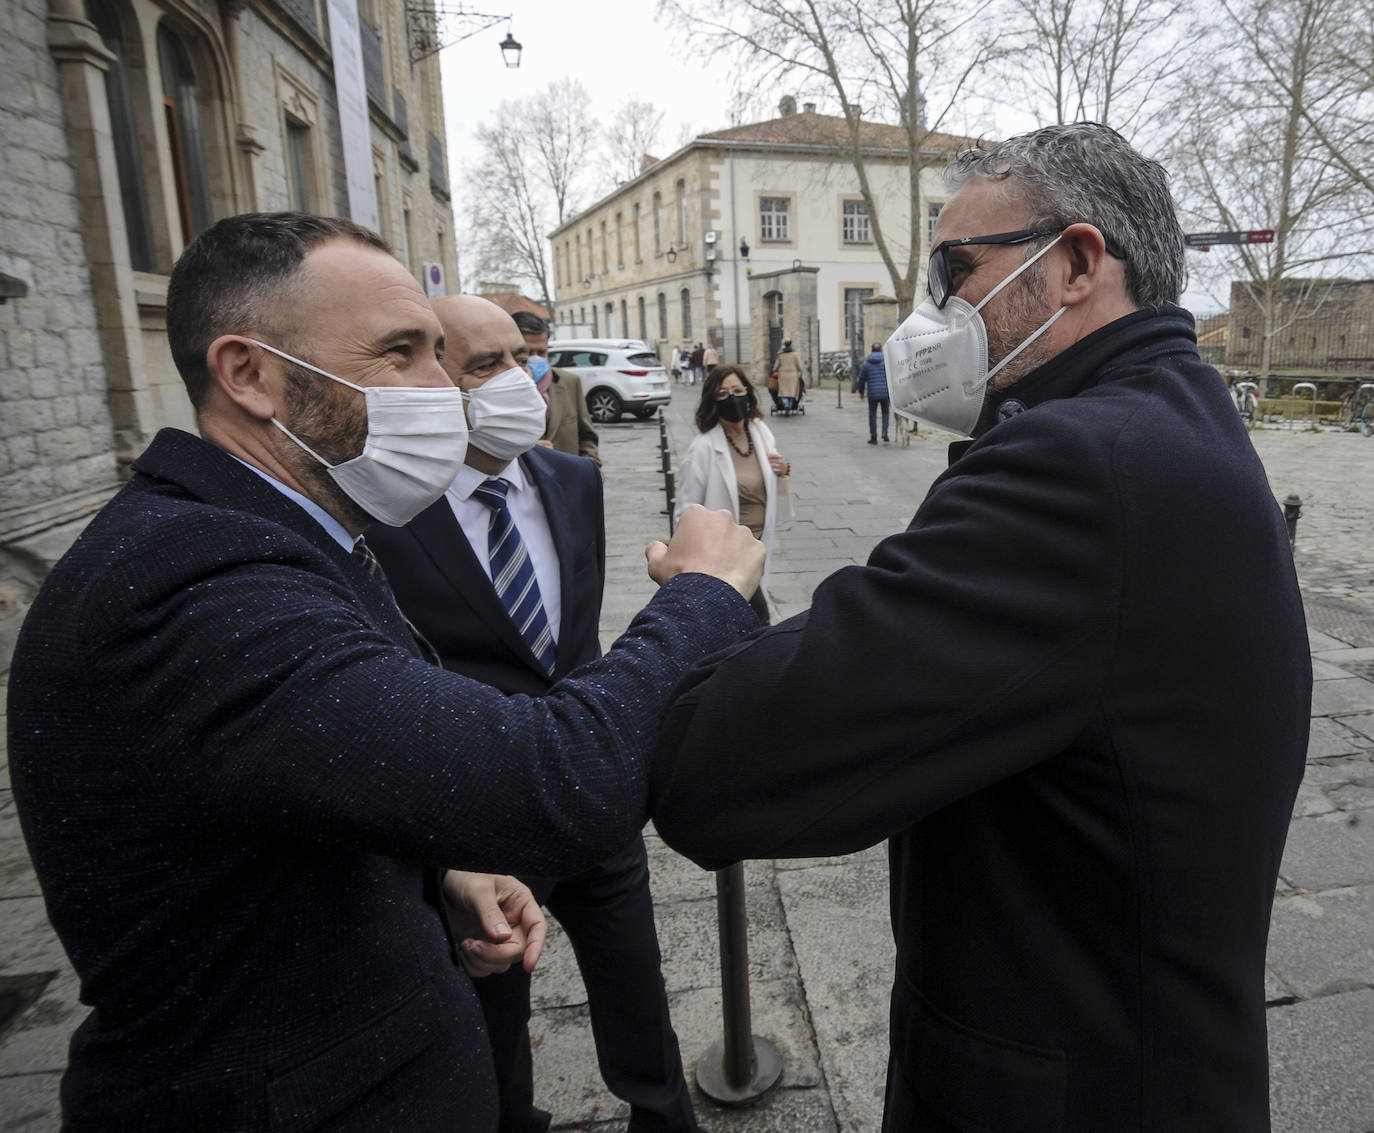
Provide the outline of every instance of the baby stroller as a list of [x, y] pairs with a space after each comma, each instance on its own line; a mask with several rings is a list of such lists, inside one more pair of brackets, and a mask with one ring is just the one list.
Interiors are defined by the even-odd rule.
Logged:
[[774, 403], [770, 411], [771, 415], [790, 416], [797, 414], [805, 415], [804, 401], [806, 390], [806, 384], [803, 377], [799, 377], [797, 394], [796, 398], [779, 396], [775, 390], [769, 390]]

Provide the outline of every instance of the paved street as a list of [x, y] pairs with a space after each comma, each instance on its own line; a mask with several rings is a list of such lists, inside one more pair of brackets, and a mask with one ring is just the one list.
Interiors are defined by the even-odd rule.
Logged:
[[[1374, 1126], [1374, 777], [1374, 438], [1278, 429], [1253, 434], [1277, 497], [1302, 496], [1296, 559], [1306, 595], [1316, 678], [1309, 771], [1298, 800], [1275, 907], [1268, 978], [1274, 1128], [1281, 1133], [1370, 1133]], [[785, 1065], [780, 1086], [754, 1107], [730, 1111], [702, 1101], [698, 1113], [707, 1131], [868, 1133], [880, 1128], [892, 946], [887, 922], [886, 858], [880, 846], [851, 858], [747, 863], [753, 1030], [781, 1048]], [[772, 589], [778, 618], [804, 609], [817, 582], [839, 567], [864, 561], [877, 539], [905, 525], [945, 460], [945, 441], [923, 434], [908, 446], [867, 446], [863, 405], [846, 392], [838, 409], [834, 385], [812, 392], [804, 417], [770, 418], [781, 451], [792, 460], [796, 521], [779, 536]], [[57, 1130], [55, 1095], [68, 1034], [81, 1016], [71, 976], [46, 924], [7, 789], [0, 796], [0, 996], [33, 1000], [0, 1038], [0, 1130]], [[669, 992], [685, 1058], [689, 1064], [722, 1034], [713, 878], [650, 839], [653, 880]], [[561, 1130], [623, 1129], [626, 1109], [601, 1086], [592, 1050], [583, 994], [568, 944], [555, 932], [536, 980], [535, 1068], [539, 1097]], [[643, 570], [643, 543], [668, 532], [656, 423], [627, 422], [602, 430], [608, 513], [608, 584], [602, 626], [607, 645], [653, 592]], [[675, 462], [691, 439], [695, 389], [678, 386], [667, 414]], [[852, 695], [850, 675], [834, 673], [835, 696]]]

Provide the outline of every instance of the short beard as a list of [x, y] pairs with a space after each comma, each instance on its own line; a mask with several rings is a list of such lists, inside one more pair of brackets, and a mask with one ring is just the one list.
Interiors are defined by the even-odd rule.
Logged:
[[[1037, 262], [1016, 279], [1004, 294], [1002, 309], [995, 318], [984, 318], [987, 330], [989, 365], [990, 370], [1032, 335], [1055, 313], [1047, 308], [1044, 294], [1045, 273], [1041, 262]], [[1054, 351], [1042, 336], [1023, 351], [991, 380], [991, 390], [1005, 390], [1029, 373], [1054, 357]]]
[[[367, 412], [358, 413], [356, 392], [336, 387], [336, 383], [286, 361], [285, 404], [290, 420], [284, 423], [299, 440], [332, 465], [340, 464], [361, 454], [367, 438]], [[375, 522], [375, 518], [365, 511], [342, 490], [325, 467], [283, 434], [279, 456], [312, 498], [349, 528], [364, 529]]]

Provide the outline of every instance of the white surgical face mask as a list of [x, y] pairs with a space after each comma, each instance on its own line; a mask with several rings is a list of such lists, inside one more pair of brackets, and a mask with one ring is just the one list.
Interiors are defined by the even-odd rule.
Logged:
[[499, 460], [513, 460], [534, 446], [545, 433], [547, 406], [534, 381], [524, 369], [518, 366], [497, 374], [463, 395], [467, 401], [469, 424], [469, 444]]
[[1037, 339], [1066, 311], [1063, 306], [989, 371], [987, 333], [980, 311], [985, 305], [1058, 242], [1059, 237], [1024, 262], [988, 293], [976, 307], [956, 296], [951, 296], [942, 311], [929, 296], [920, 304], [885, 343], [883, 351], [892, 409], [911, 414], [936, 427], [970, 437], [980, 417], [989, 381]]
[[467, 427], [461, 391], [454, 387], [361, 387], [257, 340], [249, 340], [281, 358], [364, 394], [368, 428], [362, 454], [334, 466], [312, 450], [274, 417], [271, 422], [313, 458], [326, 467], [338, 487], [369, 516], [390, 526], [403, 526], [445, 493], [463, 464], [467, 445]]

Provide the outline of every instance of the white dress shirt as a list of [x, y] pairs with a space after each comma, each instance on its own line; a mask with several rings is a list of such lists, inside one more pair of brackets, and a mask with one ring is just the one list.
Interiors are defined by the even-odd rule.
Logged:
[[545, 614], [555, 643], [559, 640], [561, 624], [561, 589], [560, 566], [539, 491], [527, 478], [517, 459], [493, 477], [464, 464], [446, 492], [446, 499], [477, 558], [490, 579], [491, 571], [487, 550], [491, 509], [479, 499], [473, 498], [473, 492], [489, 478], [499, 478], [508, 482], [507, 505], [532, 562]]

